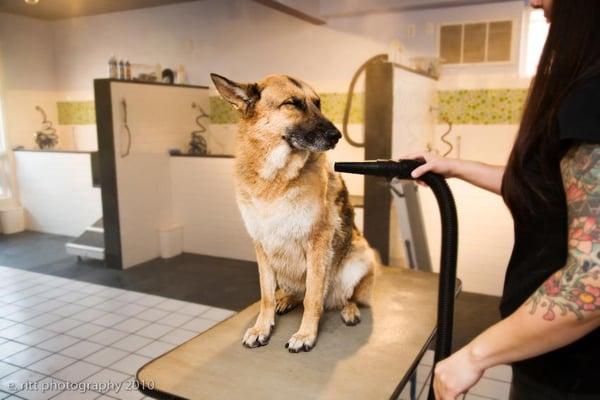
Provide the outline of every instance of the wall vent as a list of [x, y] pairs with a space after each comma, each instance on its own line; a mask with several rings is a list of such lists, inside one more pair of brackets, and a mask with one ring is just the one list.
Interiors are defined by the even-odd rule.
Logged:
[[502, 63], [508, 63], [512, 61], [513, 31], [513, 20], [482, 22], [456, 24], [441, 24], [439, 34], [439, 56], [446, 65], [459, 64]]

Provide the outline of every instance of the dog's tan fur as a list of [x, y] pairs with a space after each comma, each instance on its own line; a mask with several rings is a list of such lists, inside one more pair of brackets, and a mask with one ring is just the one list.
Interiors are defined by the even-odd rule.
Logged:
[[[341, 317], [347, 325], [359, 323], [360, 313], [357, 304], [368, 305], [377, 257], [354, 224], [354, 212], [349, 200], [347, 190], [340, 176], [333, 172], [324, 152], [304, 147], [301, 134], [287, 135], [292, 128], [305, 129], [311, 136], [310, 127], [317, 126], [323, 131], [316, 140], [331, 140], [332, 131], [339, 139], [339, 131], [321, 114], [318, 97], [314, 90], [304, 83], [286, 76], [270, 76], [255, 84], [239, 84], [214, 74], [212, 78], [221, 95], [240, 111], [240, 119], [235, 166], [235, 176], [237, 199], [247, 230], [254, 241], [260, 276], [261, 302], [257, 321], [244, 335], [243, 342], [248, 348], [267, 344], [275, 319], [275, 312], [284, 313], [302, 302], [304, 311], [300, 328], [286, 344], [291, 352], [309, 351], [316, 343], [319, 322], [323, 309], [341, 309]], [[297, 105], [289, 103], [288, 99], [295, 99]]]

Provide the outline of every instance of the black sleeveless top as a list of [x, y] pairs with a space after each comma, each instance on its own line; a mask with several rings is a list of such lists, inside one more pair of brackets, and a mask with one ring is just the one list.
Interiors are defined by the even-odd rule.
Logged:
[[[507, 270], [500, 310], [503, 317], [507, 317], [521, 305], [555, 272], [565, 265], [568, 252], [567, 245], [568, 235], [567, 206], [562, 181], [548, 183], [547, 191], [550, 206], [540, 206], [538, 216], [524, 223], [515, 221], [514, 230], [515, 237], [514, 246]], [[600, 327], [574, 343], [549, 353], [513, 364], [514, 374], [522, 374], [538, 382], [558, 390], [575, 394], [598, 394], [600, 400]], [[561, 144], [565, 151], [575, 143], [583, 141], [600, 143], [600, 76], [587, 81], [568, 95], [561, 105], [558, 116]], [[528, 173], [536, 173], [539, 169], [539, 162], [532, 160], [526, 167]]]

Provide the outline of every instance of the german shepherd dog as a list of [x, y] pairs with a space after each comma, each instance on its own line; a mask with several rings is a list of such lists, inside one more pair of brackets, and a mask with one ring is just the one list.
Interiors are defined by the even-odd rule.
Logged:
[[324, 309], [341, 309], [341, 316], [345, 324], [354, 325], [361, 321], [357, 304], [368, 305], [378, 258], [354, 224], [354, 213], [343, 179], [332, 170], [324, 152], [334, 148], [341, 136], [337, 128], [321, 112], [320, 99], [314, 90], [302, 81], [283, 75], [269, 76], [257, 83], [241, 84], [215, 74], [210, 75], [220, 95], [239, 111], [240, 117], [235, 164], [235, 180], [237, 200], [247, 230], [254, 242], [259, 271], [261, 296], [259, 314], [255, 324], [245, 332], [242, 343], [249, 348], [267, 345], [275, 322], [275, 313], [283, 314], [302, 303], [304, 307], [302, 321], [298, 331], [290, 338], [286, 345], [290, 352], [308, 351], [315, 347], [320, 317]]

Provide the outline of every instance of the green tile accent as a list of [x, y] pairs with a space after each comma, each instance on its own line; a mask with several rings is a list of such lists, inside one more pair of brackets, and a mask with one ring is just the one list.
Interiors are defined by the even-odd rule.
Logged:
[[438, 122], [443, 123], [446, 119], [455, 124], [478, 124], [482, 125], [497, 124], [519, 124], [527, 93], [527, 89], [484, 89], [480, 90], [437, 91], [439, 109], [438, 116]]
[[[237, 111], [227, 102], [219, 96], [210, 97], [210, 105], [211, 123], [216, 124], [231, 124], [236, 123], [239, 119]], [[338, 124], [342, 122], [344, 110], [346, 102], [346, 93], [320, 93], [323, 114]], [[354, 124], [360, 124], [364, 122], [364, 93], [355, 93], [352, 106], [350, 112], [349, 123]]]
[[93, 101], [74, 101], [70, 102], [57, 102], [58, 112], [58, 125], [90, 125], [96, 123], [95, 106]]

